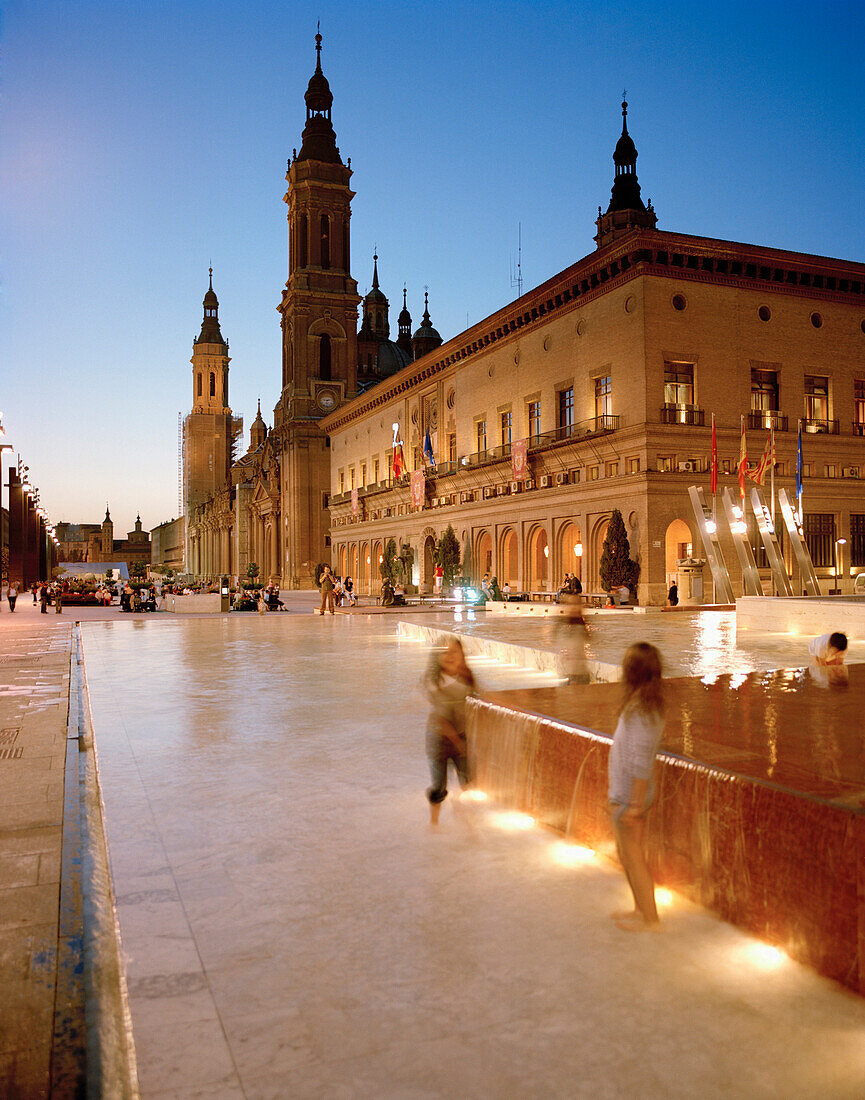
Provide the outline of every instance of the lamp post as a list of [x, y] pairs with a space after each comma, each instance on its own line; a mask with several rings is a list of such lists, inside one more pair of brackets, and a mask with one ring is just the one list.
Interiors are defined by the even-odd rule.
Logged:
[[841, 594], [840, 579], [840, 562], [841, 552], [840, 548], [846, 544], [846, 538], [841, 537], [835, 540], [835, 586], [836, 594]]
[[582, 542], [576, 542], [574, 546], [574, 553], [577, 560], [577, 575], [581, 582], [581, 561], [583, 554], [583, 546]]

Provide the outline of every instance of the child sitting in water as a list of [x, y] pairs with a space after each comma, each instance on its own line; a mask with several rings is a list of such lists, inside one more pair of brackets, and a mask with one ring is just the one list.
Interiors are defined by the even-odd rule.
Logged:
[[638, 643], [629, 647], [623, 659], [622, 677], [625, 694], [609, 757], [609, 801], [619, 856], [634, 899], [634, 910], [614, 913], [613, 918], [621, 930], [634, 931], [660, 928], [654, 894], [654, 885], [643, 849], [645, 818], [654, 796], [653, 778], [654, 763], [664, 730], [664, 707], [661, 658], [657, 648], [647, 643]]
[[843, 665], [848, 644], [847, 635], [838, 632], [822, 635], [812, 640], [809, 646], [809, 654], [818, 666]]
[[474, 677], [467, 665], [461, 643], [454, 638], [444, 651], [433, 654], [422, 684], [432, 705], [426, 728], [426, 750], [430, 769], [432, 784], [427, 793], [430, 809], [431, 826], [438, 825], [441, 804], [447, 796], [447, 776], [448, 760], [453, 762], [461, 787], [465, 788], [469, 783], [467, 753], [465, 707], [466, 699], [476, 691]]

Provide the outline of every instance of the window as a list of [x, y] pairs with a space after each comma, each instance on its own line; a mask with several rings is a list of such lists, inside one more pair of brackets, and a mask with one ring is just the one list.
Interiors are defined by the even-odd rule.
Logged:
[[670, 405], [684, 405], [691, 406], [694, 402], [694, 365], [689, 363], [665, 362], [664, 389], [664, 403]]
[[456, 433], [448, 433], [448, 461], [455, 464], [457, 460], [457, 440]]
[[209, 392], [211, 397], [216, 397], [216, 376], [214, 372], [210, 372], [209, 379]]
[[387, 458], [387, 479], [390, 483], [393, 477], [393, 453], [388, 451]]
[[640, 468], [640, 457], [629, 457], [626, 461], [626, 467], [627, 473], [631, 474], [639, 472]]
[[373, 462], [373, 483], [377, 483], [379, 480], [379, 460], [375, 459]]
[[809, 376], [805, 375], [805, 418], [810, 421], [827, 421], [829, 417], [828, 396], [828, 378], [821, 376]]
[[355, 487], [355, 468], [351, 467], [349, 471], [349, 486], [352, 491]]
[[300, 251], [299, 265], [302, 269], [308, 266], [308, 225], [307, 214], [301, 214], [299, 232], [300, 230], [300, 242], [299, 253]]
[[778, 372], [771, 370], [751, 369], [751, 403], [750, 407], [752, 412], [777, 412], [779, 408]]
[[618, 461], [609, 461], [605, 463], [605, 477], [614, 477], [618, 475], [619, 467]]
[[574, 393], [573, 386], [559, 391], [558, 399], [558, 428], [569, 428], [573, 426], [574, 422]]
[[328, 215], [322, 214], [320, 221], [320, 253], [321, 267], [326, 269], [330, 268], [330, 220]]
[[587, 467], [587, 476], [589, 481], [595, 481], [599, 479], [599, 466], [595, 465]]
[[197, 396], [200, 397], [202, 396], [203, 387], [202, 386], [202, 376], [199, 372], [197, 375]]
[[360, 469], [360, 486], [365, 488], [366, 484], [366, 464], [361, 462]]
[[413, 469], [416, 470], [421, 469], [423, 465], [421, 455], [421, 450], [419, 446], [415, 445], [412, 452], [413, 462]]
[[837, 475], [837, 467], [835, 463], [825, 465], [825, 476], [828, 478], [835, 478]]
[[860, 567], [865, 566], [865, 514], [850, 514], [850, 564], [854, 567]]
[[835, 518], [833, 513], [808, 513], [804, 514], [804, 531], [805, 541], [815, 567], [832, 567], [834, 563], [835, 529]]
[[342, 221], [342, 269], [347, 272], [350, 271], [350, 252], [349, 227], [347, 219]]
[[345, 490], [345, 474], [343, 470], [339, 470], [339, 491], [341, 495]]
[[478, 453], [482, 453], [486, 452], [487, 446], [486, 419], [476, 421], [476, 449]]
[[527, 406], [528, 432], [530, 439], [534, 439], [540, 435], [540, 401], [530, 401]]
[[319, 340], [319, 379], [327, 381], [331, 379], [331, 344], [329, 334], [323, 333]]
[[500, 418], [501, 438], [502, 447], [508, 445], [512, 442], [512, 415], [511, 411], [501, 412]]
[[854, 418], [853, 425], [855, 433], [861, 435], [865, 435], [865, 380], [857, 379], [854, 382]]
[[595, 416], [598, 418], [612, 415], [611, 376], [606, 375], [595, 379]]
[[674, 456], [664, 455], [666, 456], [658, 455], [657, 458], [657, 469], [661, 472], [671, 472], [674, 468]]

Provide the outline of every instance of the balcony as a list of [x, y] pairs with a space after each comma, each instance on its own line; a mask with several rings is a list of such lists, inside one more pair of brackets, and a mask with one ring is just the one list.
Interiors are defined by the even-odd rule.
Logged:
[[839, 434], [839, 420], [834, 420], [807, 418], [802, 419], [802, 429], [805, 433], [812, 434]]
[[779, 412], [767, 410], [755, 410], [748, 413], [748, 428], [781, 431], [787, 432], [788, 428], [788, 416]]
[[498, 447], [476, 452], [468, 456], [462, 460], [462, 466], [477, 466], [499, 461], [510, 457], [511, 453], [511, 443], [506, 443]]
[[855, 420], [852, 425], [853, 434], [860, 436], [865, 436], [865, 421]]
[[705, 417], [704, 410], [693, 405], [666, 403], [661, 407], [660, 413], [661, 423], [666, 424], [679, 424], [704, 427], [705, 423]]
[[576, 441], [617, 430], [620, 425], [620, 416], [607, 414], [595, 417], [569, 425], [565, 425], [551, 431], [532, 437], [528, 440], [529, 450], [539, 449], [561, 442]]

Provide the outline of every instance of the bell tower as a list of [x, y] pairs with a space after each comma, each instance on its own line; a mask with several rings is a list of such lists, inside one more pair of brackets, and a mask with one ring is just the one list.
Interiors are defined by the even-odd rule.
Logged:
[[281, 509], [285, 522], [285, 545], [281, 554], [283, 584], [291, 588], [312, 586], [315, 564], [329, 559], [327, 544], [330, 523], [325, 500], [330, 487], [330, 441], [315, 422], [357, 393], [357, 325], [359, 298], [350, 267], [351, 167], [342, 161], [331, 119], [333, 96], [321, 66], [322, 35], [316, 34], [316, 67], [305, 94], [306, 118], [299, 154], [295, 148], [286, 174], [289, 240], [289, 272], [280, 303], [282, 338], [282, 391], [274, 412], [274, 440], [282, 446], [281, 479]]
[[598, 232], [594, 238], [599, 248], [635, 228], [655, 229], [657, 218], [650, 201], [646, 206], [641, 199], [641, 191], [636, 172], [637, 148], [627, 128], [627, 115], [628, 103], [623, 96], [622, 109], [622, 133], [615, 148], [613, 157], [615, 172], [609, 207], [604, 214], [599, 206], [596, 222]]

